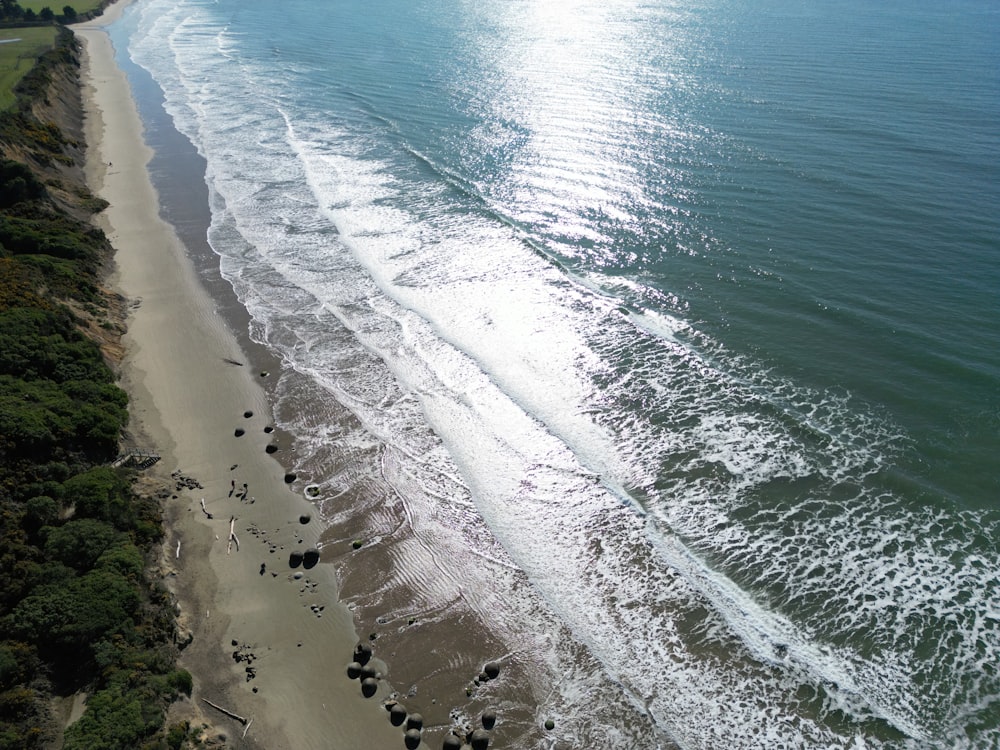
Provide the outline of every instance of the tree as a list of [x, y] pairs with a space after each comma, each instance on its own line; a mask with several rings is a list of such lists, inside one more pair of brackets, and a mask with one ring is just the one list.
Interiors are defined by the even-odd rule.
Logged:
[[132, 626], [131, 616], [138, 610], [139, 596], [135, 587], [114, 570], [98, 569], [68, 581], [39, 586], [19, 603], [4, 622], [11, 634], [45, 648], [58, 650], [66, 655], [72, 652], [80, 662], [89, 657], [91, 647], [103, 638], [110, 638], [114, 633], [126, 631]]
[[[97, 747], [110, 748], [138, 747], [144, 738], [159, 728], [158, 724], [162, 724], [162, 715], [144, 716], [143, 705], [134, 691], [129, 691], [126, 686], [115, 685], [88, 698], [87, 712], [66, 731], [64, 749], [69, 750], [90, 750]], [[100, 744], [94, 744], [95, 738], [99, 738]]]
[[67, 565], [86, 572], [93, 567], [100, 556], [121, 538], [122, 534], [106, 523], [92, 518], [80, 518], [67, 522], [64, 526], [50, 529], [45, 545], [45, 551], [47, 555]]
[[77, 13], [72, 6], [66, 5], [63, 9], [63, 14], [64, 20], [71, 23], [75, 21], [77, 17]]
[[24, 14], [24, 9], [17, 3], [12, 0], [3, 0], [2, 4], [0, 4], [0, 12], [5, 19], [15, 21], [21, 18]]
[[104, 521], [122, 530], [130, 529], [135, 515], [132, 507], [130, 486], [126, 478], [110, 467], [97, 467], [68, 479], [63, 485], [65, 493], [64, 501], [75, 505], [76, 517], [81, 518], [90, 518]]
[[28, 531], [33, 533], [44, 526], [51, 525], [57, 521], [59, 515], [60, 507], [57, 501], [51, 497], [43, 495], [30, 498], [25, 505], [25, 514], [22, 526]]
[[54, 20], [55, 15], [50, 7], [47, 6], [42, 8], [39, 12], [39, 18], [46, 22], [50, 22]]
[[[27, 166], [9, 159], [2, 159], [0, 163], [0, 185], [4, 186], [0, 196], [0, 207], [9, 208], [23, 201], [38, 200], [44, 197], [45, 193], [44, 185], [38, 180]], [[4, 3], [4, 14], [8, 15], [7, 6]], [[29, 9], [26, 13], [30, 12], [32, 18], [36, 13]]]

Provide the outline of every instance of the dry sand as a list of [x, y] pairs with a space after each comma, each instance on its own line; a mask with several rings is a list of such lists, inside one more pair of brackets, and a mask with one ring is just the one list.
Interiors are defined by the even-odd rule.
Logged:
[[[166, 501], [167, 531], [164, 578], [179, 600], [182, 621], [193, 633], [193, 642], [182, 652], [182, 664], [195, 675], [194, 701], [236, 747], [299, 748], [403, 748], [402, 730], [390, 725], [382, 702], [391, 688], [382, 682], [375, 698], [363, 699], [358, 682], [344, 674], [357, 639], [350, 613], [338, 603], [334, 570], [323, 563], [294, 578], [288, 553], [316, 544], [320, 530], [318, 523], [300, 524], [299, 516], [313, 508], [284, 483], [284, 469], [264, 451], [272, 437], [265, 432], [270, 412], [256, 371], [226, 361], [248, 362], [236, 339], [200, 282], [183, 245], [171, 227], [160, 218], [158, 200], [146, 169], [150, 154], [126, 79], [115, 63], [110, 39], [102, 29], [123, 10], [119, 2], [97, 20], [74, 28], [84, 45], [84, 96], [87, 114], [88, 180], [94, 192], [111, 203], [99, 220], [115, 247], [117, 268], [111, 281], [130, 303], [122, 383], [131, 396], [132, 432], [143, 446], [157, 450], [164, 458], [151, 470], [169, 481], [175, 497]], [[243, 739], [244, 726], [206, 707], [203, 697], [253, 720]], [[256, 678], [248, 679], [247, 662], [234, 660], [233, 653], [252, 654]], [[240, 548], [227, 551], [230, 520], [233, 515]], [[202, 485], [193, 488], [178, 479], [178, 472]], [[200, 506], [202, 497], [213, 519], [206, 518]], [[249, 493], [239, 498], [245, 482]]]

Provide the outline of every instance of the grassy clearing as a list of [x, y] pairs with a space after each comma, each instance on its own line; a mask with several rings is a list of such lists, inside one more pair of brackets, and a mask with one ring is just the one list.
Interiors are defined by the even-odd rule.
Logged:
[[15, 103], [13, 88], [34, 65], [39, 56], [53, 47], [58, 30], [55, 26], [0, 29], [0, 111], [8, 109]]

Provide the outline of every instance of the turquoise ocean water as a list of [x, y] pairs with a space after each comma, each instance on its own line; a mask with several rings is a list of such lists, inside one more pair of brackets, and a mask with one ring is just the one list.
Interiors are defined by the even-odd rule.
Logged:
[[[850, 748], [997, 748], [1000, 733], [1000, 7], [988, 0], [803, 2], [790, 0], [377, 0], [371, 1], [137, 0], [113, 34], [120, 51], [153, 77], [175, 126], [204, 157], [211, 221], [208, 238], [220, 268], [251, 315], [251, 335], [283, 360], [287, 373], [273, 389], [278, 419], [298, 440], [297, 459], [321, 489], [328, 518], [344, 512], [337, 500], [366, 479], [331, 467], [329, 448], [372, 456], [370, 470], [405, 507], [417, 549], [401, 559], [399, 581], [431, 613], [460, 597], [539, 670], [540, 715], [557, 716], [562, 746], [526, 731], [519, 747]], [[355, 415], [350, 431], [323, 416], [331, 401]]]

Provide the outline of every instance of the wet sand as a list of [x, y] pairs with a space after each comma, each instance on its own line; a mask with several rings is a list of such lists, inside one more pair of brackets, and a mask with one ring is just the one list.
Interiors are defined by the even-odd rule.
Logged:
[[[259, 377], [223, 316], [203, 287], [181, 240], [160, 215], [158, 199], [146, 168], [152, 153], [143, 142], [142, 126], [124, 76], [115, 63], [111, 42], [101, 27], [114, 21], [124, 5], [120, 2], [95, 21], [74, 27], [85, 48], [83, 74], [88, 152], [87, 177], [93, 191], [111, 204], [98, 220], [115, 247], [116, 269], [110, 281], [129, 301], [122, 383], [131, 396], [132, 438], [141, 447], [158, 451], [163, 459], [150, 471], [170, 486], [165, 508], [167, 532], [161, 572], [178, 599], [181, 623], [194, 637], [180, 659], [196, 680], [189, 711], [199, 710], [234, 747], [357, 748], [403, 748], [402, 729], [392, 726], [382, 705], [391, 688], [381, 681], [375, 696], [365, 700], [357, 680], [348, 680], [345, 670], [358, 639], [349, 610], [338, 603], [335, 571], [330, 565], [291, 569], [288, 556], [319, 543], [320, 523], [300, 523], [300, 516], [316, 512], [285, 480], [285, 469], [265, 451], [272, 438], [268, 405]], [[253, 721], [246, 726], [207, 706], [203, 698]], [[240, 544], [228, 543], [231, 524]]]

